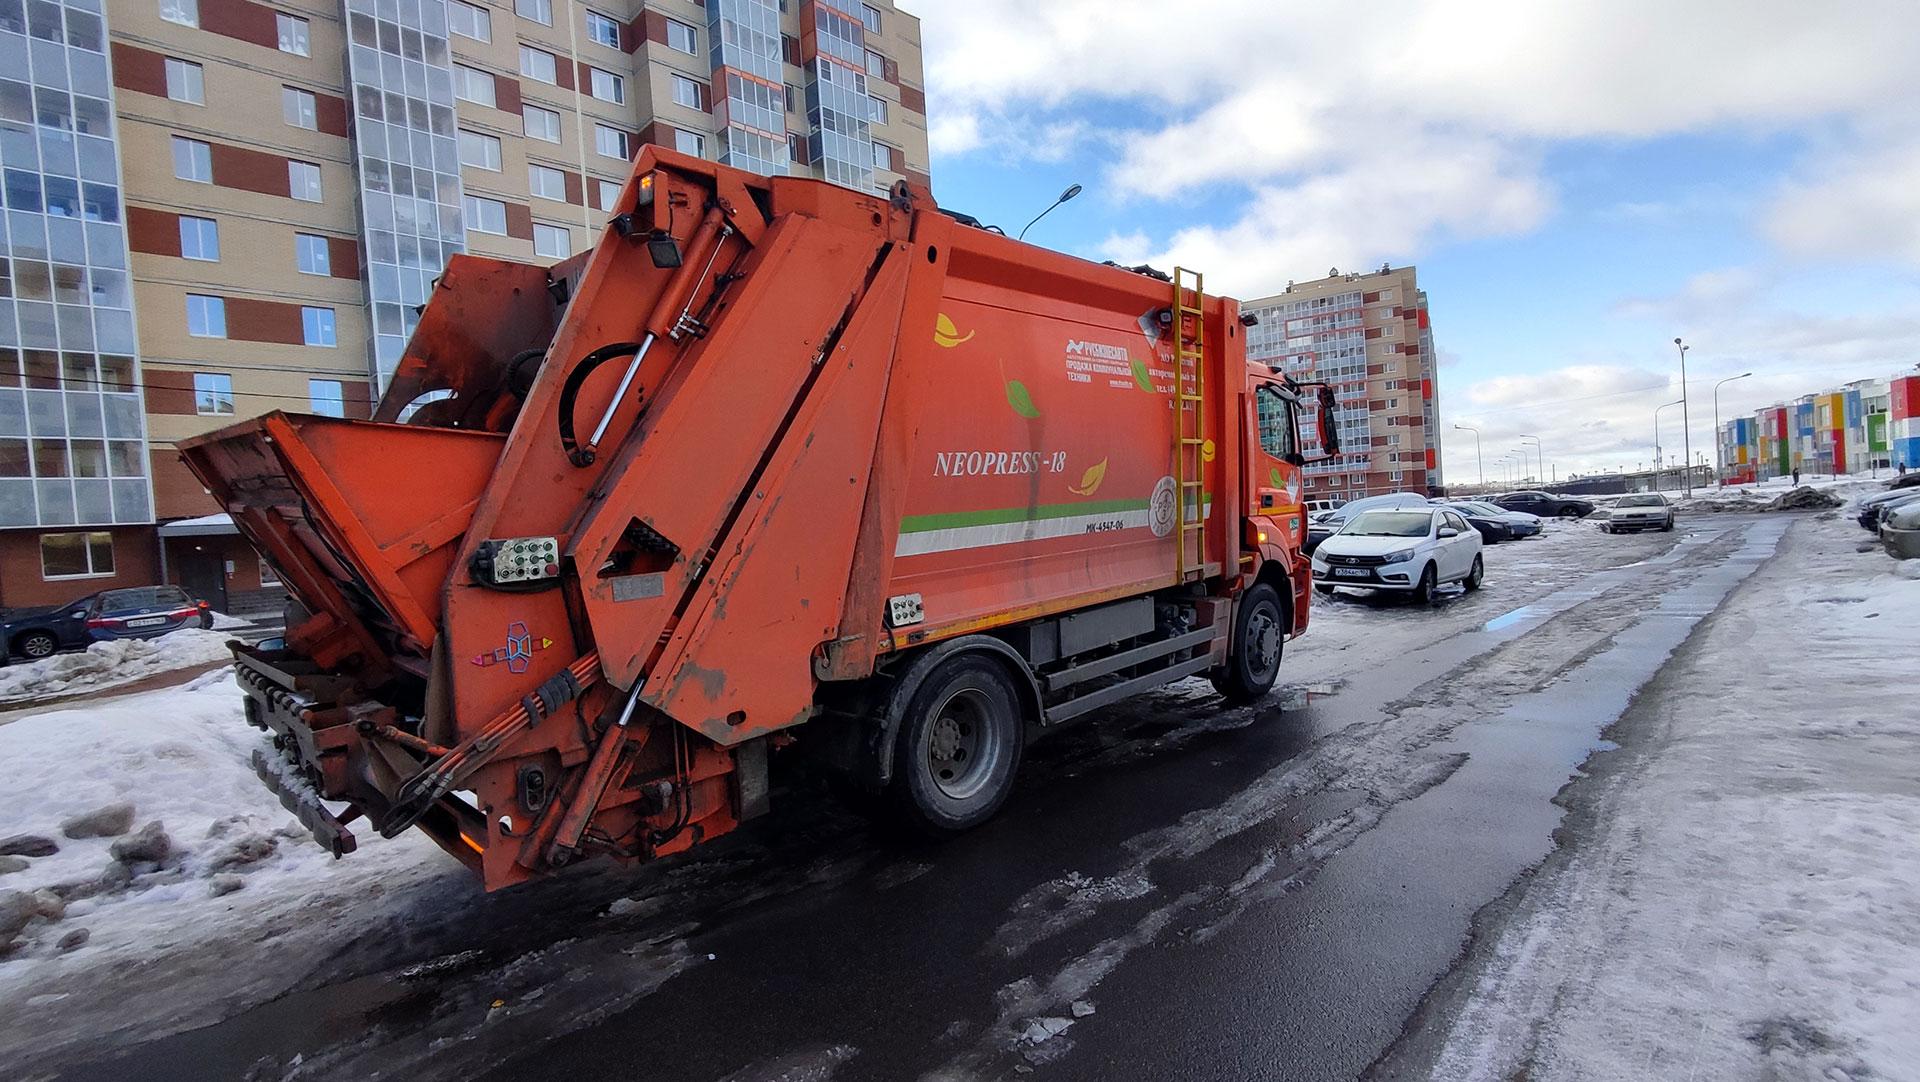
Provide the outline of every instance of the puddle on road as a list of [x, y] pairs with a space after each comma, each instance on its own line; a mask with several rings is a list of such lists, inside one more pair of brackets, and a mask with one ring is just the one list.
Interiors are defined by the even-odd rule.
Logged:
[[1539, 614], [1534, 606], [1528, 605], [1513, 610], [1485, 622], [1480, 630], [1489, 632], [1498, 631], [1516, 624], [1524, 620]]

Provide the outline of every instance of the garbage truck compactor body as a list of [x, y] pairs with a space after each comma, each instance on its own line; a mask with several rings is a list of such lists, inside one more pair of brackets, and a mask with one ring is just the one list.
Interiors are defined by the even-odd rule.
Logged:
[[325, 846], [349, 852], [357, 819], [387, 836], [418, 827], [495, 890], [599, 853], [643, 860], [682, 851], [767, 810], [769, 756], [804, 758], [879, 798], [874, 805], [936, 835], [975, 826], [1006, 800], [1026, 741], [1044, 729], [1156, 685], [1206, 673], [1230, 700], [1256, 699], [1272, 685], [1285, 640], [1305, 629], [1310, 594], [1297, 428], [1300, 388], [1245, 360], [1245, 330], [1235, 301], [1205, 295], [1197, 275], [1127, 271], [1028, 246], [939, 210], [918, 188], [873, 195], [802, 178], [768, 178], [648, 147], [595, 248], [551, 269], [456, 255], [441, 278], [371, 420], [269, 413], [182, 444], [186, 462], [281, 573], [302, 611], [281, 646], [234, 649], [248, 720], [269, 732], [255, 768]]

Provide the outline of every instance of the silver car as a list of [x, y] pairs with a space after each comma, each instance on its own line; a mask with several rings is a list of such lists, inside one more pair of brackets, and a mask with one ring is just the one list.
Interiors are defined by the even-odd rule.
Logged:
[[1675, 510], [1663, 495], [1655, 494], [1636, 494], [1625, 496], [1615, 503], [1602, 528], [1609, 533], [1617, 533], [1629, 530], [1657, 529], [1670, 532], [1675, 526]]

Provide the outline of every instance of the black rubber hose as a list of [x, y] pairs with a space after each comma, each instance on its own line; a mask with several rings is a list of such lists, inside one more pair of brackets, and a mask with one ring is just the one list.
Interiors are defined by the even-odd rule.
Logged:
[[569, 374], [562, 388], [558, 411], [558, 426], [560, 439], [570, 461], [577, 467], [586, 467], [595, 461], [594, 450], [580, 447], [575, 436], [574, 413], [577, 396], [585, 381], [597, 368], [609, 360], [634, 354], [642, 348], [642, 342], [622, 342], [602, 346], [587, 354]]

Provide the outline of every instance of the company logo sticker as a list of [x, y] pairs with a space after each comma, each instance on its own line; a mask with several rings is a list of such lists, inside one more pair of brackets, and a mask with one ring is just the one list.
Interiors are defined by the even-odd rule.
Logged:
[[970, 340], [976, 332], [970, 331], [961, 337], [955, 324], [946, 314], [942, 313], [937, 315], [933, 339], [936, 345], [945, 348], [951, 348]]
[[1149, 502], [1149, 526], [1156, 537], [1165, 537], [1172, 533], [1175, 525], [1176, 499], [1177, 486], [1173, 476], [1162, 477], [1156, 484]]
[[1097, 491], [1103, 482], [1108, 468], [1108, 459], [1104, 458], [1097, 463], [1087, 468], [1082, 477], [1079, 486], [1069, 486], [1069, 491], [1076, 495], [1085, 496], [1091, 496]]

